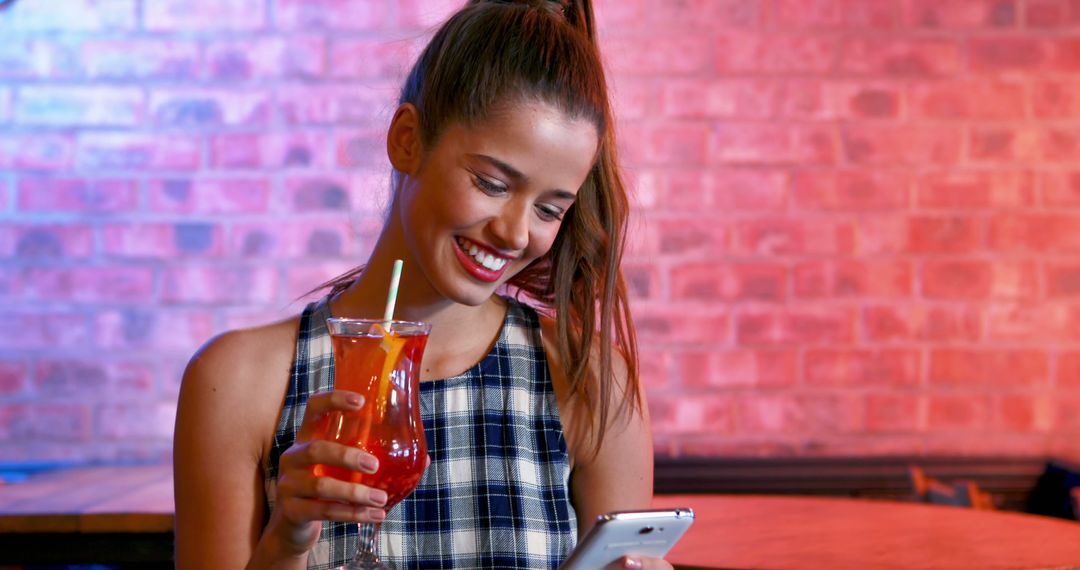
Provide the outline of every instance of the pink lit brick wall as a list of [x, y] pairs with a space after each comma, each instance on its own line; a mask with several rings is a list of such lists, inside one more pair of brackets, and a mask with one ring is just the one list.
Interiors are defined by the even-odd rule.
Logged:
[[[709, 455], [1021, 453], [1078, 452], [1080, 423], [1080, 0], [598, 0], [602, 41], [616, 95], [623, 154], [637, 205], [627, 263], [659, 453]], [[19, 0], [0, 20], [0, 461], [154, 459], [168, 456], [179, 374], [194, 348], [217, 332], [290, 314], [308, 288], [364, 259], [378, 230], [389, 177], [381, 141], [403, 71], [433, 26], [458, 3], [444, 0], [68, 0], [60, 7], [38, 0]]]

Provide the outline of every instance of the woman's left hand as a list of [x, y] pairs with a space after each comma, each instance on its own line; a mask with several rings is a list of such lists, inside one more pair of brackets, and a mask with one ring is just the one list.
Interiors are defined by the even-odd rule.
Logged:
[[625, 556], [617, 562], [609, 565], [607, 570], [623, 569], [642, 570], [673, 570], [673, 566], [665, 560], [656, 558], [632, 556]]

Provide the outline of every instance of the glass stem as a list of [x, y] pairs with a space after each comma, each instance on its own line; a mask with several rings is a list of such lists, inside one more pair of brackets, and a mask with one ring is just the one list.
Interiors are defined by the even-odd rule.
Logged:
[[378, 540], [378, 535], [381, 528], [381, 522], [375, 523], [360, 523], [358, 535], [359, 547], [352, 561], [353, 565], [378, 565], [380, 562], [377, 552]]

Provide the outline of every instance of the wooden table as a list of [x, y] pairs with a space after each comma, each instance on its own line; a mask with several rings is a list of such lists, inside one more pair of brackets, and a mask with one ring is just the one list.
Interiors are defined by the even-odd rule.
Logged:
[[696, 515], [695, 523], [667, 558], [678, 567], [708, 568], [768, 569], [777, 570], [819, 568], [837, 569], [916, 570], [1056, 568], [1080, 568], [1080, 522], [1024, 514], [909, 503], [832, 498], [738, 495], [661, 495], [654, 500], [654, 507], [692, 507]]
[[173, 518], [172, 465], [141, 466], [92, 467], [51, 471], [33, 477], [23, 482], [0, 486], [0, 564], [77, 563], [105, 562], [134, 567], [171, 567]]

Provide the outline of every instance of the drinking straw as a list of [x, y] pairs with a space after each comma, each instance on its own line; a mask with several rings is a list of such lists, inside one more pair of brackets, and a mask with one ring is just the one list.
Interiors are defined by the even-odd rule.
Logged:
[[400, 281], [401, 272], [404, 260], [398, 259], [393, 263], [391, 278], [386, 305], [384, 313], [384, 327], [389, 333], [390, 325], [392, 320], [397, 298]]

